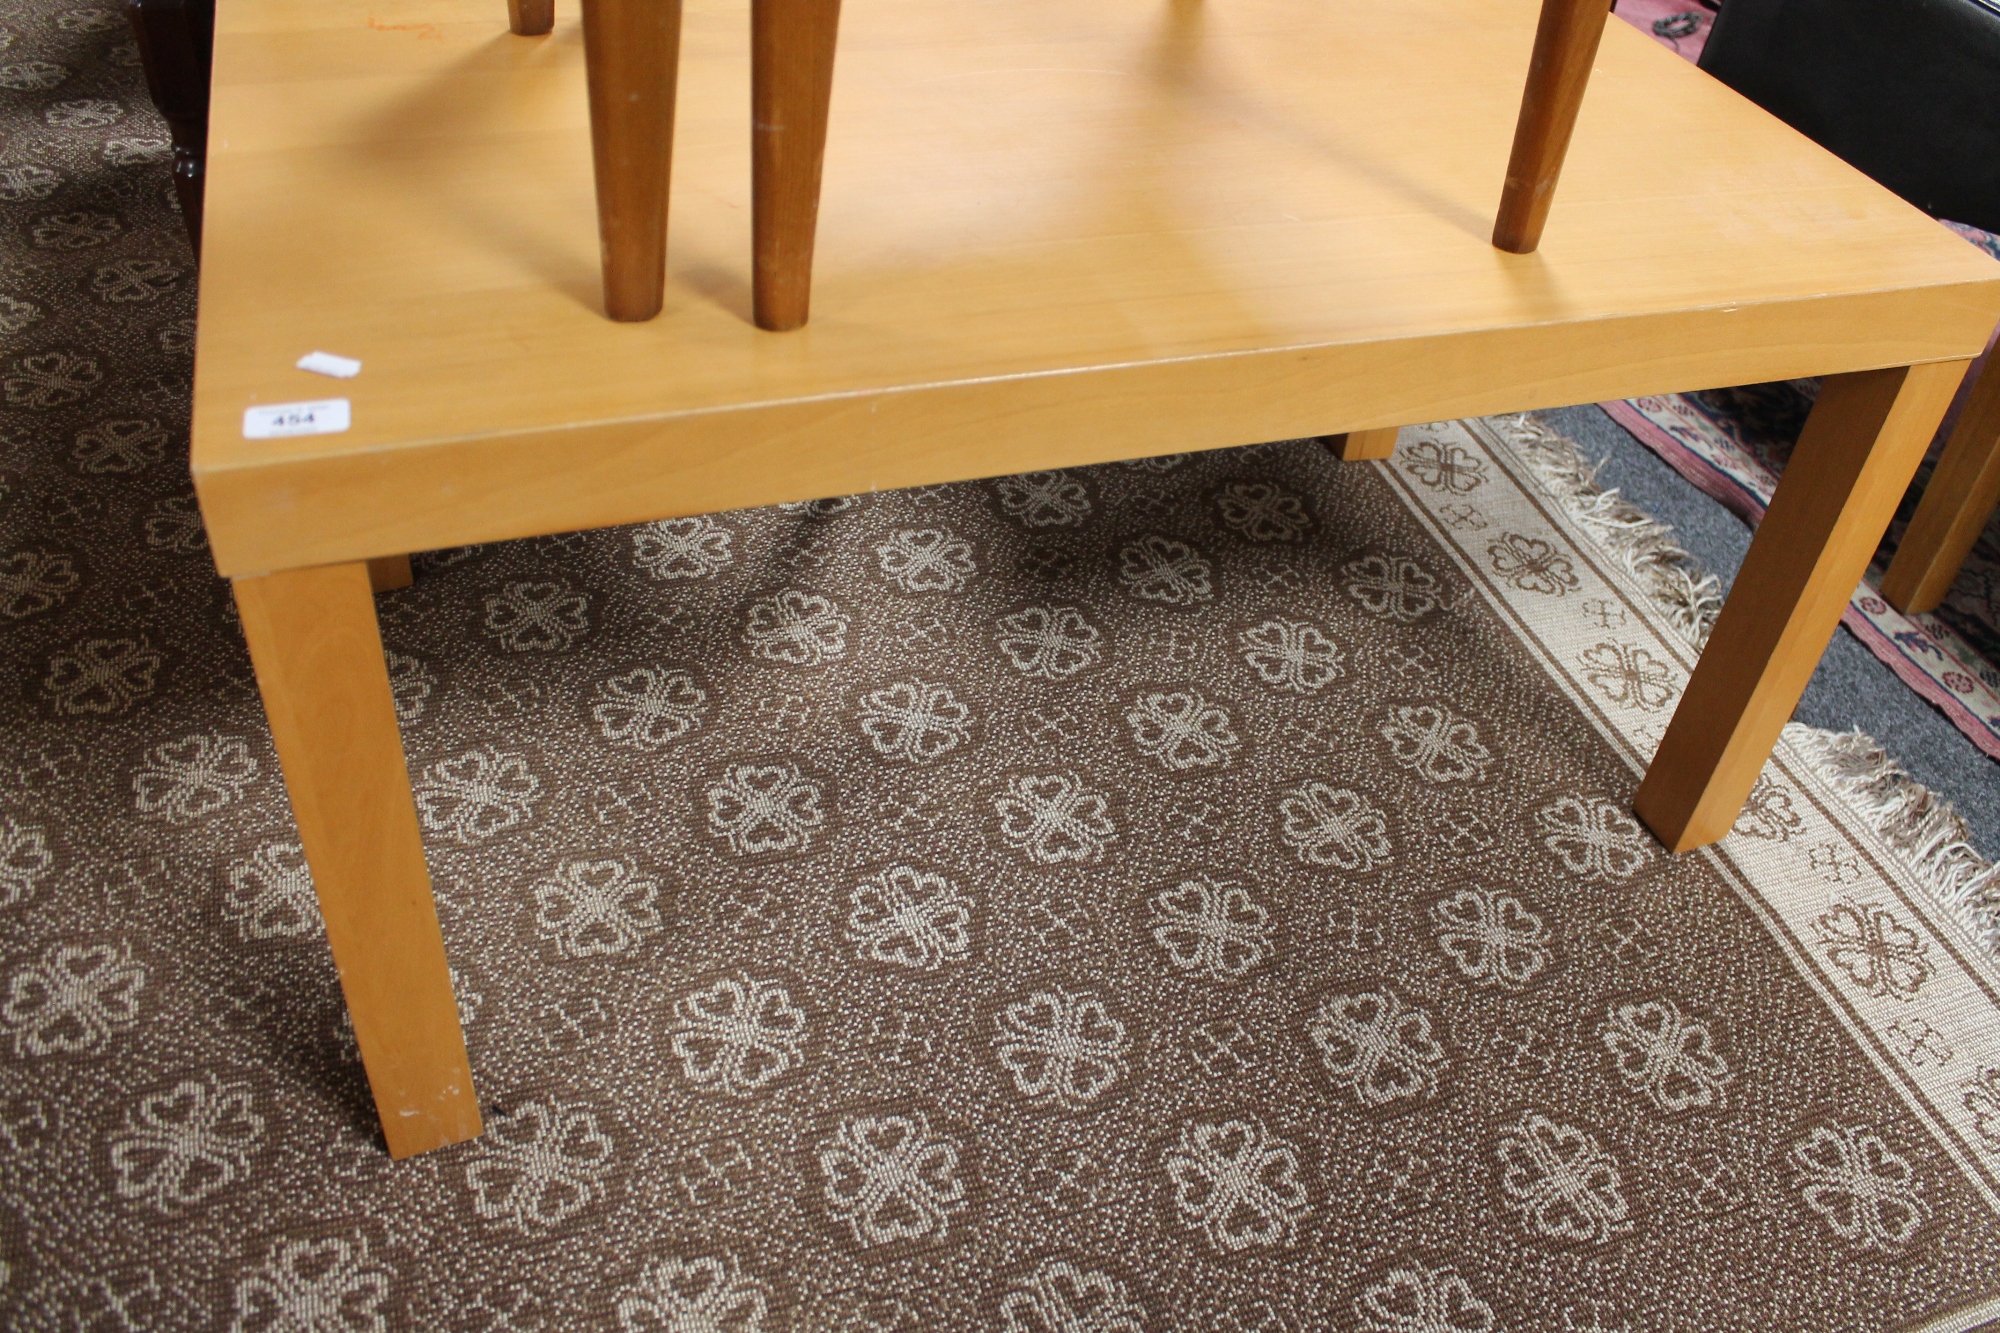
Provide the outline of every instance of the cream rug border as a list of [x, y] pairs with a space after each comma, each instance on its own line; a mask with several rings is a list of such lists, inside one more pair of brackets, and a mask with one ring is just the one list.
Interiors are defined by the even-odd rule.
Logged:
[[[1789, 725], [1734, 833], [1703, 852], [1762, 921], [1809, 983], [1996, 1213], [2000, 1209], [2000, 1029], [2000, 915], [1994, 912], [1996, 872], [1965, 844], [1962, 824], [1861, 737], [1822, 732]], [[1594, 485], [1574, 446], [1531, 418], [1505, 418], [1428, 424], [1404, 430], [1394, 461], [1378, 465], [1404, 502], [1453, 558], [1466, 579], [1541, 661], [1552, 678], [1639, 776], [1659, 742], [1720, 603], [1713, 580], [1695, 569], [1664, 527]]]
[[2000, 1328], [2000, 1297], [1979, 1300], [1914, 1329], [1911, 1333], [1993, 1333]]

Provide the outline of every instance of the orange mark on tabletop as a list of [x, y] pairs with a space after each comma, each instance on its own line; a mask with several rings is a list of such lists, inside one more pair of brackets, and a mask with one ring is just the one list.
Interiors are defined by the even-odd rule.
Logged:
[[406, 24], [385, 24], [371, 15], [367, 21], [369, 27], [374, 30], [396, 32], [413, 32], [420, 38], [429, 38], [442, 40], [442, 35], [435, 24], [428, 23]]

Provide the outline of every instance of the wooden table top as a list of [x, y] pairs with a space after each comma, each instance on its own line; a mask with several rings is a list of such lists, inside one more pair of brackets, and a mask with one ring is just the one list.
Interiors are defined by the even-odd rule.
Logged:
[[[746, 0], [687, 0], [665, 313], [642, 326], [602, 318], [579, 26], [568, 0], [550, 38], [510, 36], [502, 0], [232, 0], [219, 7], [196, 378], [193, 467], [220, 569], [232, 575], [823, 495], [1624, 396], [1972, 356], [2000, 316], [2000, 265], [1622, 23], [1610, 23], [1540, 253], [1513, 257], [1488, 245], [1533, 31], [1536, 0], [1420, 0], [1360, 6], [1302, 0], [851, 0], [842, 21], [812, 323], [795, 334], [761, 333], [749, 320], [748, 21]], [[247, 405], [349, 397], [353, 426], [346, 433], [251, 441], [241, 431]], [[363, 360], [359, 378], [333, 381], [293, 368], [314, 349]]]

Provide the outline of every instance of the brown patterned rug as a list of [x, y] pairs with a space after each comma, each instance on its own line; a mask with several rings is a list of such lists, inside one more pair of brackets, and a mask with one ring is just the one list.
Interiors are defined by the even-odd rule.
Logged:
[[169, 207], [160, 141], [115, 10], [0, 9], [5, 356], [0, 743], [0, 1324], [19, 1330], [1032, 1330], [1036, 1333], [1968, 1329], [2000, 1316], [2000, 980], [1830, 782], [1827, 743], [1801, 732], [1782, 746], [1735, 835], [1717, 851], [1671, 860], [1625, 813], [1637, 775], [1685, 681], [1698, 594], [1668, 558], [1607, 555], [1604, 508], [1539, 464], [1532, 430], [1462, 422], [1408, 431], [1393, 466], [1338, 465], [1312, 440], [429, 554], [415, 587], [381, 600], [385, 637], [488, 1129], [482, 1140], [393, 1166], [382, 1153], [238, 633], [206, 554], [183, 468], [192, 272]]

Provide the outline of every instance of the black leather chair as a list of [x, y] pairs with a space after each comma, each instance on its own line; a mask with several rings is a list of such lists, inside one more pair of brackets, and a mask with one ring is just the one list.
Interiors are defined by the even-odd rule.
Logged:
[[[2000, 0], [1725, 0], [1699, 61], [1702, 68], [1934, 217], [2000, 233]], [[2000, 499], [2000, 357], [1990, 352], [1969, 371], [1955, 425], [1882, 582], [1883, 596], [1906, 612], [1930, 611], [1942, 603]]]
[[1702, 68], [1931, 215], [2000, 233], [2000, 0], [1726, 0], [1715, 20], [1699, 63]]
[[175, 154], [174, 185], [193, 248], [199, 253], [215, 8], [215, 0], [127, 0], [126, 8], [139, 49], [152, 100], [169, 125]]

